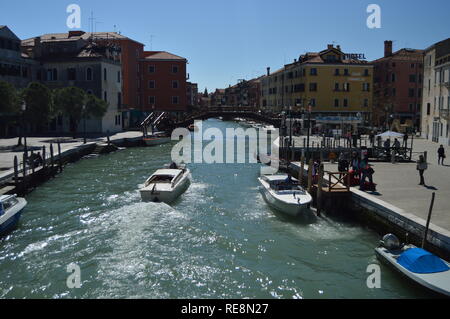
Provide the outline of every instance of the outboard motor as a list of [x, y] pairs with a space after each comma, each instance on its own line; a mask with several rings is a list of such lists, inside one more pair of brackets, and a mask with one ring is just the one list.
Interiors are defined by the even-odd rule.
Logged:
[[399, 239], [393, 234], [388, 234], [384, 236], [380, 242], [381, 246], [389, 250], [397, 250], [402, 248], [402, 246]]

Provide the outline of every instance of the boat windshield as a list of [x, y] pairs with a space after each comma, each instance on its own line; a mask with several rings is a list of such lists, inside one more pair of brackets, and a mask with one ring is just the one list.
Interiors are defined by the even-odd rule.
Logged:
[[171, 183], [174, 176], [172, 175], [155, 175], [148, 181], [147, 185], [153, 183]]
[[[18, 202], [17, 198], [13, 197], [11, 197], [3, 201], [3, 210], [5, 211], [11, 208], [17, 204]], [[1, 216], [1, 212], [0, 214]]]
[[278, 191], [297, 190], [301, 191], [303, 190], [301, 186], [300, 186], [298, 182], [290, 181], [291, 182], [285, 181], [274, 181], [270, 182], [270, 187], [275, 190]]

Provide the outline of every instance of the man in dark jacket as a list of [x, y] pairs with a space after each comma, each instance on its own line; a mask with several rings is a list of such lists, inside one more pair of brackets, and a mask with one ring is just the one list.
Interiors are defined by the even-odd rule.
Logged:
[[446, 157], [445, 153], [445, 149], [444, 149], [443, 145], [440, 145], [440, 148], [438, 150], [438, 165], [444, 165], [444, 160]]

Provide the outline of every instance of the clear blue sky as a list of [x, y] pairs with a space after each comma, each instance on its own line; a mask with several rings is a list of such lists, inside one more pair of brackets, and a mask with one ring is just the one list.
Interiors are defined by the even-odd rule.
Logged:
[[[82, 30], [90, 31], [90, 16], [92, 10], [96, 19], [96, 31], [114, 31], [114, 25], [122, 34], [145, 44], [149, 51], [152, 36], [152, 49], [168, 51], [187, 58], [189, 62], [188, 71], [193, 82], [197, 82], [202, 92], [206, 86], [209, 91], [236, 83], [238, 79], [249, 79], [265, 73], [268, 66], [275, 70], [307, 51], [321, 51], [329, 43], [340, 44], [345, 53], [364, 53], [367, 59], [372, 60], [383, 56], [383, 40], [394, 40], [394, 50], [405, 47], [412, 48], [425, 48], [440, 40], [450, 37], [450, 0], [368, 0], [315, 1], [293, 0], [192, 0], [153, 1], [149, 0], [107, 1], [103, 0], [48, 0], [4, 1], [0, 5], [0, 24], [6, 24], [22, 39], [53, 32], [67, 32], [66, 20], [68, 16], [65, 9], [70, 3], [78, 4], [82, 10]], [[381, 29], [369, 29], [366, 25], [368, 14], [365, 9], [373, 2], [381, 7]]]

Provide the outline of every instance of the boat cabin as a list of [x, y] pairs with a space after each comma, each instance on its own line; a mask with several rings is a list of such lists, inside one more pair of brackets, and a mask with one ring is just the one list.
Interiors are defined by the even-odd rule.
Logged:
[[145, 185], [146, 187], [150, 185], [151, 184], [170, 184], [174, 185], [179, 181], [183, 174], [184, 170], [182, 169], [162, 169], [157, 171], [156, 171], [147, 181]]

